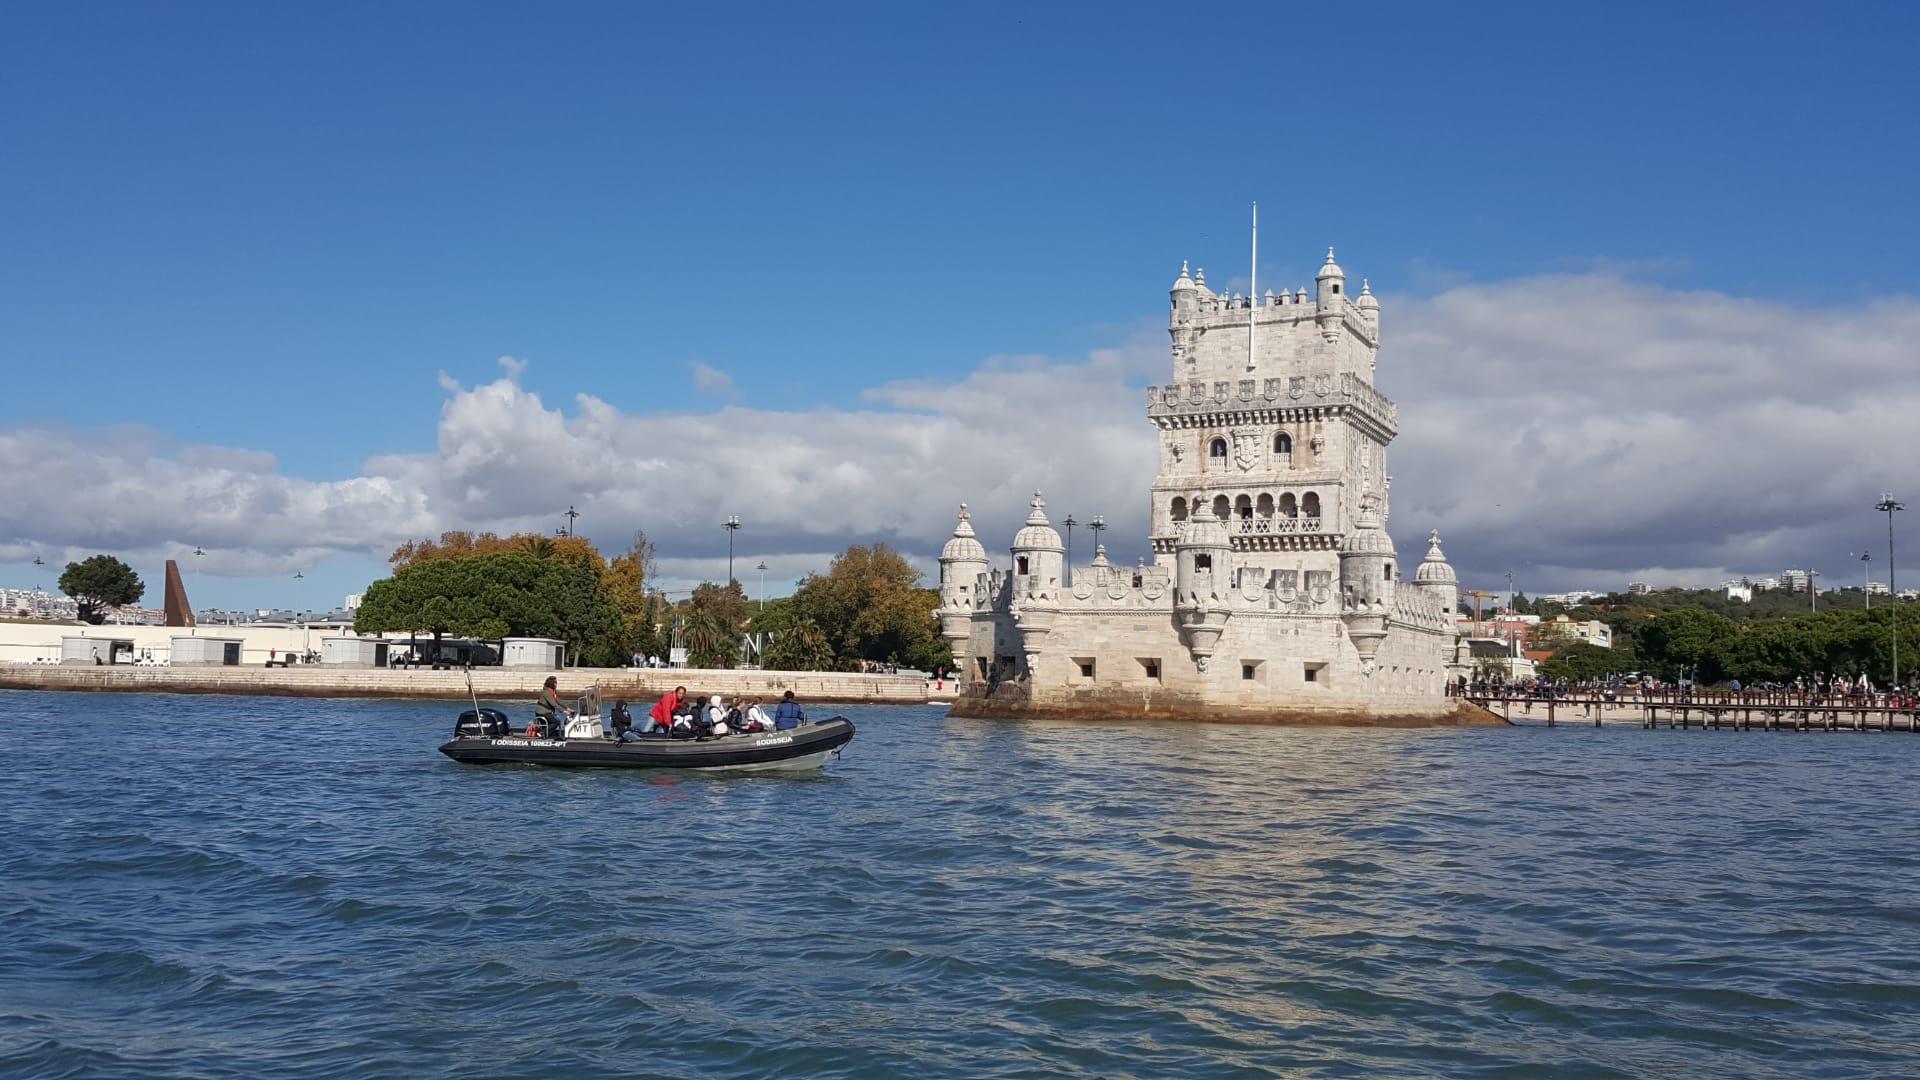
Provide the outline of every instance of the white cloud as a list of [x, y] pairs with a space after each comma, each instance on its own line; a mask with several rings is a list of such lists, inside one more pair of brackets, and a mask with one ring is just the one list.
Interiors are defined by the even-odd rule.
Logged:
[[[1137, 386], [1165, 377], [1164, 333], [1147, 327], [1122, 346], [1075, 360], [997, 357], [958, 380], [906, 380], [872, 388], [851, 408], [793, 411], [726, 404], [705, 415], [624, 413], [591, 394], [551, 405], [519, 383], [526, 362], [503, 356], [501, 378], [468, 389], [448, 379], [434, 452], [374, 456], [355, 477], [321, 483], [282, 475], [265, 452], [179, 445], [146, 430], [0, 429], [0, 558], [69, 558], [100, 550], [158, 559], [204, 544], [213, 573], [278, 575], [334, 555], [381, 558], [399, 542], [452, 528], [549, 531], [569, 504], [581, 510], [580, 530], [617, 549], [640, 527], [659, 543], [664, 578], [681, 585], [725, 576], [725, 516], [741, 515], [735, 572], [755, 595], [763, 556], [776, 594], [849, 542], [889, 541], [928, 568], [965, 499], [991, 552], [1020, 524], [1032, 489], [1045, 488], [1054, 517], [1105, 515], [1117, 559], [1141, 553], [1155, 443]], [[1394, 531], [1409, 558], [1436, 524], [1465, 579], [1491, 583], [1511, 565], [1529, 590], [1646, 579], [1708, 581], [1728, 570], [1773, 570], [1798, 563], [1834, 567], [1885, 530], [1867, 507], [1920, 450], [1910, 343], [1920, 339], [1920, 305], [1901, 299], [1828, 310], [1669, 290], [1597, 272], [1452, 287], [1424, 301], [1386, 297], [1380, 387], [1402, 404], [1402, 436], [1392, 451]], [[726, 374], [696, 364], [695, 381], [730, 389]]]
[[731, 399], [736, 395], [736, 387], [731, 375], [700, 361], [694, 361], [691, 365], [694, 384], [697, 391], [702, 394]]

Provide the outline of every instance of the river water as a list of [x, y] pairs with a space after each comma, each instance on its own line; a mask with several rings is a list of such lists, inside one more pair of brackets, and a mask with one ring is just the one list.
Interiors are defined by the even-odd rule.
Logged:
[[0, 743], [0, 1074], [850, 1076], [1628, 1075], [1880, 1076], [1920, 1071], [1920, 737], [1892, 734], [1796, 734], [1580, 728], [1399, 731], [947, 720], [938, 708], [841, 708], [861, 730], [842, 758], [811, 778], [588, 773], [455, 765], [437, 754], [455, 709], [444, 703], [1, 692]]

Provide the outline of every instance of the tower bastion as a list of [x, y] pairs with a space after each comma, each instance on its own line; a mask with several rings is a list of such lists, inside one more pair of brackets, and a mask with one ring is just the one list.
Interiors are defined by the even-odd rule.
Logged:
[[1102, 544], [1087, 565], [1069, 568], [1040, 491], [1009, 547], [1010, 567], [992, 567], [965, 505], [941, 556], [939, 622], [956, 658], [959, 715], [1165, 716], [1279, 722], [1433, 724], [1472, 720], [1445, 691], [1463, 661], [1454, 616], [1458, 587], [1435, 532], [1414, 579], [1404, 579], [1386, 525], [1391, 482], [1384, 451], [1397, 432], [1398, 408], [1373, 386], [1380, 339], [1379, 304], [1367, 284], [1353, 297], [1330, 248], [1313, 290], [1249, 297], [1215, 294], [1184, 265], [1170, 292], [1171, 380], [1147, 390], [1146, 417], [1159, 433], [1159, 467], [1148, 487], [1151, 561], [1112, 565]]

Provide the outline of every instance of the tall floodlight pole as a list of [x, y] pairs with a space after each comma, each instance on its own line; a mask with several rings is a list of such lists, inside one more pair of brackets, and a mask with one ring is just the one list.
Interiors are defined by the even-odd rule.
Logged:
[[767, 565], [763, 559], [757, 567], [761, 575], [759, 609], [762, 614], [764, 610], [766, 587], [766, 573], [768, 569]]
[[1101, 533], [1108, 527], [1104, 519], [1103, 515], [1096, 515], [1087, 525], [1094, 533], [1097, 550], [1101, 542]]
[[734, 582], [733, 562], [734, 558], [734, 536], [741, 527], [741, 523], [737, 515], [731, 515], [722, 525], [729, 532], [728, 567], [728, 580], [730, 587]]
[[1252, 215], [1249, 304], [1249, 329], [1247, 343], [1247, 369], [1250, 373], [1255, 367], [1255, 323], [1259, 302], [1259, 295], [1257, 287], [1257, 201], [1252, 204]]
[[580, 516], [574, 507], [570, 505], [568, 510], [564, 515], [568, 520], [564, 535], [570, 538], [574, 536], [574, 523], [578, 516]]
[[1905, 509], [1904, 504], [1896, 500], [1887, 492], [1883, 492], [1882, 500], [1875, 505], [1875, 509], [1887, 513], [1889, 528], [1888, 566], [1890, 595], [1892, 599], [1893, 643], [1892, 659], [1893, 663], [1892, 686], [1899, 686], [1899, 597], [1895, 575], [1894, 544], [1894, 513]]
[[1810, 602], [1810, 612], [1817, 612], [1817, 591], [1816, 580], [1820, 573], [1810, 567], [1807, 572], [1808, 587]]
[[1513, 678], [1515, 665], [1516, 653], [1515, 622], [1514, 618], [1517, 614], [1515, 607], [1514, 573], [1510, 570], [1506, 572], [1509, 580], [1508, 625], [1509, 649], [1509, 680]]
[[1871, 551], [1865, 551], [1860, 556], [1863, 566], [1863, 593], [1865, 610], [1871, 611], [1871, 571], [1870, 567]]

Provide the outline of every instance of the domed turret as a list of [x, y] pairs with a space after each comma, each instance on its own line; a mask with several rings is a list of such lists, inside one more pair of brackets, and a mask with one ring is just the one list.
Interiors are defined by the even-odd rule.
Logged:
[[1362, 292], [1356, 301], [1356, 307], [1364, 312], [1372, 313], [1372, 317], [1377, 317], [1379, 306], [1377, 299], [1370, 291], [1370, 283], [1367, 278], [1363, 278], [1363, 287]]
[[1362, 493], [1352, 526], [1342, 541], [1340, 553], [1340, 567], [1343, 601], [1350, 606], [1371, 607], [1378, 602], [1390, 607], [1394, 578], [1395, 551], [1390, 537], [1385, 531], [1379, 496], [1368, 487]]
[[1332, 309], [1340, 298], [1344, 290], [1345, 273], [1334, 260], [1334, 249], [1329, 247], [1326, 261], [1316, 276], [1316, 302], [1323, 312]]
[[1230, 574], [1231, 544], [1226, 524], [1214, 516], [1211, 506], [1196, 496], [1194, 509], [1175, 543], [1175, 611], [1188, 647], [1200, 672], [1206, 672], [1212, 654], [1231, 614], [1221, 598]]
[[1196, 290], [1196, 285], [1188, 270], [1188, 263], [1183, 260], [1181, 271], [1170, 291], [1176, 293]]
[[1044, 511], [1045, 503], [1040, 491], [1036, 490], [1030, 505], [1030, 514], [1025, 524], [1015, 535], [1011, 547], [1015, 563], [1015, 593], [1036, 592], [1051, 596], [1064, 579], [1064, 545], [1058, 532], [1052, 528]]
[[947, 639], [956, 659], [956, 673], [964, 680], [972, 674], [972, 666], [967, 661], [976, 593], [980, 576], [989, 572], [989, 560], [971, 525], [968, 507], [963, 502], [958, 509], [956, 528], [940, 554], [940, 620], [942, 636]]
[[1428, 553], [1416, 571], [1414, 577], [1414, 584], [1437, 602], [1450, 620], [1457, 607], [1458, 597], [1458, 587], [1456, 573], [1446, 560], [1441, 548], [1438, 533], [1435, 529], [1429, 534], [1430, 545]]

